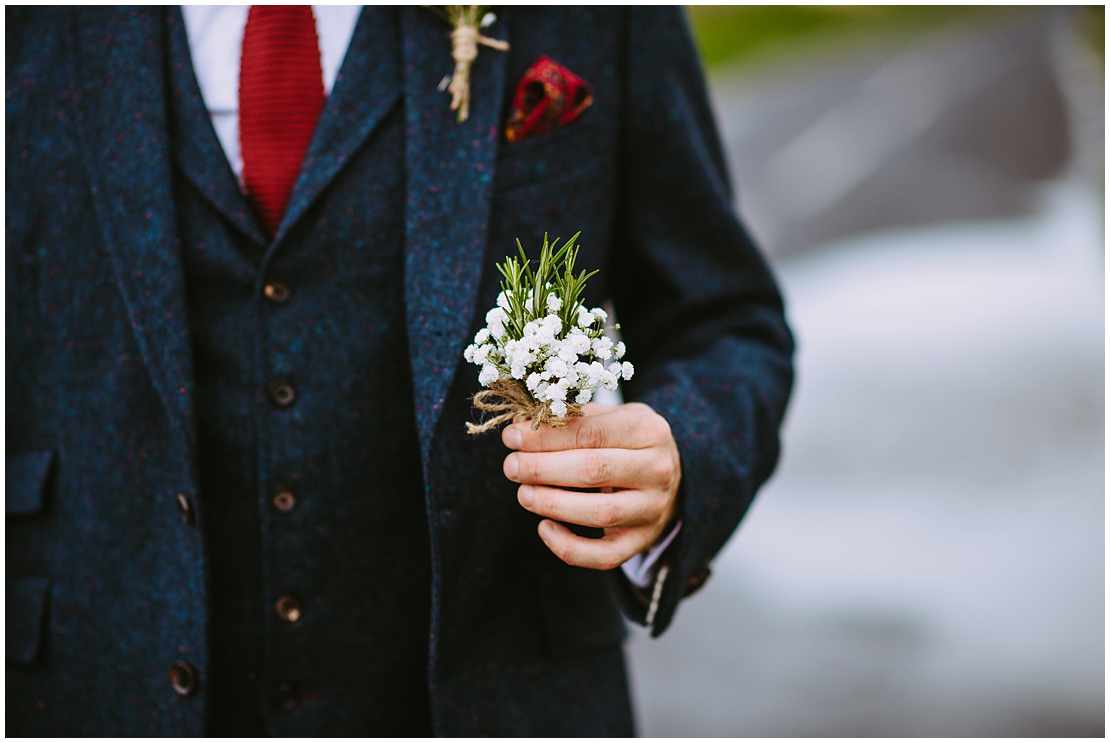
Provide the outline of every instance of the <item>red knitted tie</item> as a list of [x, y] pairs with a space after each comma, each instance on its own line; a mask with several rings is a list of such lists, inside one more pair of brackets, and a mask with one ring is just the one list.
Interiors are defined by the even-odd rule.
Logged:
[[325, 99], [316, 26], [310, 6], [251, 6], [242, 45], [239, 98], [239, 125], [244, 187], [248, 198], [255, 208], [268, 235], [274, 237], [282, 220]]

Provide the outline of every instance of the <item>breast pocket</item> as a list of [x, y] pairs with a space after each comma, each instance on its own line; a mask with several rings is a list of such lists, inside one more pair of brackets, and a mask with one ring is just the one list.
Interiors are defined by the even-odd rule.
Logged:
[[606, 160], [606, 139], [612, 135], [591, 118], [592, 111], [589, 109], [578, 119], [548, 133], [532, 136], [512, 144], [503, 143], [499, 150], [496, 168], [496, 191], [507, 192], [536, 182], [559, 177], [566, 173], [576, 171], [587, 165], [598, 166], [601, 160]]

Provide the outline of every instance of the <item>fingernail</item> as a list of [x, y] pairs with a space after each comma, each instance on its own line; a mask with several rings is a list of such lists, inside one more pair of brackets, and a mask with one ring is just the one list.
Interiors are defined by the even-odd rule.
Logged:
[[541, 536], [546, 537], [550, 537], [553, 533], [554, 526], [551, 522], [546, 520], [541, 522], [538, 528]]
[[521, 449], [523, 442], [523, 438], [519, 429], [514, 426], [506, 427], [503, 439], [505, 445], [512, 449]]
[[528, 485], [522, 485], [518, 492], [518, 499], [522, 506], [529, 508], [532, 504], [534, 500], [534, 490], [532, 486]]
[[514, 455], [509, 455], [504, 462], [504, 472], [509, 479], [513, 479], [517, 476], [518, 466], [517, 457]]

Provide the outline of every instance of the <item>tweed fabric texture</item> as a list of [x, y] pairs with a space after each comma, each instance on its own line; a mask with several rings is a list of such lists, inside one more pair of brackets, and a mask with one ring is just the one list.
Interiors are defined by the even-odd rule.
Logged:
[[308, 6], [251, 6], [242, 41], [239, 100], [239, 123], [244, 187], [269, 236], [276, 234], [325, 100], [319, 45], [312, 9]]
[[[212, 566], [210, 589], [209, 735], [431, 735], [427, 677], [427, 637], [430, 618], [430, 558], [404, 326], [402, 289], [403, 177], [402, 123], [397, 115], [387, 118], [330, 188], [334, 197], [315, 204], [260, 273], [263, 251], [220, 215], [243, 208], [238, 198], [216, 206], [205, 185], [225, 175], [226, 163], [198, 181], [176, 168], [175, 187], [194, 356], [201, 506], [206, 514], [205, 537]], [[183, 25], [177, 21], [168, 27], [171, 143], [176, 164], [184, 164], [190, 148], [219, 148], [193, 75]], [[384, 66], [396, 71], [399, 52], [397, 14], [373, 8], [353, 36], [348, 54], [358, 62], [333, 93], [336, 105], [367, 88], [364, 72]], [[297, 393], [288, 409], [255, 398], [275, 375], [290, 379]], [[293, 627], [277, 617], [273, 605], [283, 595], [295, 596], [303, 610]], [[279, 279], [293, 292], [286, 302], [274, 305], [257, 287]], [[270, 501], [280, 491], [293, 492], [297, 504], [291, 513], [278, 512]], [[284, 711], [273, 697], [286, 684], [297, 708]], [[359, 233], [358, 239], [341, 239], [328, 225]], [[350, 448], [359, 441], [359, 456], [333, 456]], [[359, 215], [357, 223], [347, 221], [348, 209]]]
[[[256, 266], [225, 267], [257, 282], [287, 261], [354, 240], [388, 250], [364, 220], [378, 136], [394, 132], [404, 157], [402, 283], [415, 442], [429, 539], [428, 695], [436, 734], [630, 734], [631, 724], [614, 587], [629, 617], [642, 622], [645, 610], [621, 576], [568, 567], [547, 551], [500, 469], [506, 452], [496, 437], [465, 437], [477, 377], [459, 363], [463, 349], [498, 292], [496, 264], [515, 244], [583, 230], [582, 269], [604, 268], [586, 292], [592, 306], [612, 297], [637, 373], [625, 397], [649, 403], [669, 420], [682, 455], [682, 533], [664, 557], [672, 569], [651, 631], [661, 633], [674, 617], [685, 583], [710, 560], [736, 525], [778, 457], [777, 431], [791, 386], [791, 340], [774, 280], [735, 215], [700, 70], [681, 12], [672, 8], [535, 8], [502, 8], [488, 35], [511, 42], [509, 53], [481, 52], [472, 71], [471, 117], [459, 126], [436, 85], [452, 65], [443, 23], [422, 8], [400, 8], [398, 62], [366, 67], [359, 88], [344, 97], [341, 78], [321, 117], [284, 217], [272, 242], [234, 197], [235, 182], [214, 141], [182, 141], [189, 159], [170, 151], [163, 70], [166, 14], [160, 9], [7, 9], [7, 321], [9, 454], [56, 451], [55, 470], [38, 514], [7, 518], [7, 576], [48, 580], [45, 631], [33, 663], [8, 665], [8, 730], [25, 734], [200, 734], [206, 723], [211, 569], [202, 540], [209, 514], [200, 487], [197, 381], [180, 231], [182, 204], [175, 200], [173, 166], [211, 199], [241, 258], [256, 250]], [[541, 55], [560, 63], [593, 85], [594, 103], [566, 127], [507, 146], [500, 132], [518, 81]], [[315, 387], [346, 394], [370, 372], [353, 356], [320, 371]], [[180, 658], [199, 668], [202, 693], [183, 699], [170, 691], [165, 670]], [[289, 324], [290, 339], [305, 332], [320, 349], [335, 342], [328, 322]], [[180, 491], [197, 503], [197, 528], [184, 524], [173, 498]], [[329, 453], [334, 460], [362, 457], [367, 442], [351, 437]], [[311, 292], [304, 309], [324, 319], [334, 298]], [[341, 76], [369, 61], [346, 59]]]

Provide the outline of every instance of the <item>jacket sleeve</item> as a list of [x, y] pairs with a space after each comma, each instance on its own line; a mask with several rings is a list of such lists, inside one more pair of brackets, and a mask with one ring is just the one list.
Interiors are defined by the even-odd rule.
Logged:
[[[625, 387], [626, 400], [646, 403], [668, 421], [680, 452], [682, 473], [678, 512], [684, 526], [662, 560], [667, 570], [651, 621], [652, 636], [659, 636], [669, 624], [680, 600], [706, 580], [711, 560], [734, 531], [758, 488], [772, 472], [779, 454], [778, 432], [792, 384], [793, 341], [785, 321], [781, 296], [766, 263], [735, 214], [722, 151], [710, 109], [701, 68], [681, 8], [651, 6], [626, 9], [619, 207], [609, 277], [612, 297], [636, 375]], [[650, 597], [621, 580], [618, 590], [625, 612], [634, 620], [645, 624]]]

